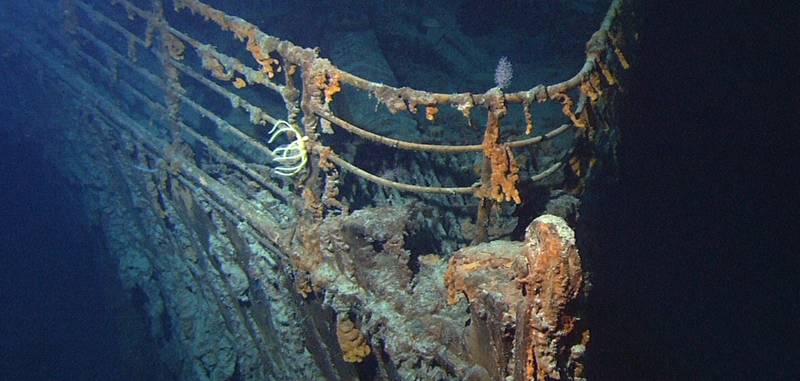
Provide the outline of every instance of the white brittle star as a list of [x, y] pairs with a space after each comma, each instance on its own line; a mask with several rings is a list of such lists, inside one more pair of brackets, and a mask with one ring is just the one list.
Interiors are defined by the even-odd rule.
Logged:
[[277, 121], [269, 132], [271, 135], [268, 143], [272, 143], [280, 134], [285, 134], [291, 143], [277, 147], [273, 152], [274, 156], [273, 160], [281, 164], [275, 168], [275, 173], [282, 176], [292, 176], [303, 170], [307, 161], [308, 154], [305, 143], [309, 138], [303, 135], [299, 128], [283, 120]]

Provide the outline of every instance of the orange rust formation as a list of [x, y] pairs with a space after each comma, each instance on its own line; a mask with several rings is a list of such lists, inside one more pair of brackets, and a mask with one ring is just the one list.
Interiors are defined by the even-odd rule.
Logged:
[[563, 105], [562, 112], [567, 116], [568, 116], [574, 125], [579, 128], [585, 128], [587, 125], [586, 121], [579, 116], [572, 110], [574, 106], [574, 102], [567, 94], [563, 93], [556, 93], [551, 96], [551, 98], [559, 101]]
[[426, 106], [426, 119], [429, 121], [434, 121], [439, 110], [436, 106]]
[[179, 61], [184, 59], [185, 46], [182, 41], [170, 33], [162, 33], [164, 44], [170, 57]]
[[241, 78], [237, 77], [232, 83], [235, 88], [240, 89], [245, 88], [247, 85], [246, 81]]
[[359, 363], [371, 353], [371, 350], [362, 333], [358, 330], [350, 319], [345, 318], [338, 321], [336, 333], [338, 342], [342, 351], [344, 361], [351, 363]]
[[535, 124], [533, 119], [533, 115], [531, 109], [531, 102], [527, 102], [523, 104], [523, 113], [525, 118], [526, 124], [526, 130], [524, 134], [529, 135], [533, 133], [535, 128]]
[[251, 53], [254, 59], [258, 62], [261, 67], [261, 69], [270, 79], [274, 78], [276, 72], [281, 72], [280, 62], [277, 59], [270, 57], [269, 52], [264, 50], [260, 44], [257, 41], [255, 37], [255, 31], [249, 29], [245, 30], [246, 34], [237, 34], [237, 38], [244, 39], [246, 36], [247, 40], [246, 49]]
[[573, 379], [583, 375], [574, 373], [583, 371], [579, 361], [588, 340], [588, 331], [582, 332], [578, 329], [581, 321], [572, 308], [579, 299], [583, 290], [583, 274], [580, 257], [575, 242], [574, 233], [561, 218], [549, 215], [537, 217], [527, 228], [525, 240], [526, 248], [524, 257], [527, 267], [521, 267], [518, 282], [525, 292], [526, 300], [523, 311], [518, 311], [518, 325], [524, 324], [530, 333], [525, 348], [525, 371], [526, 379], [537, 380], [550, 380]]
[[330, 103], [333, 99], [334, 95], [341, 92], [340, 73], [336, 72], [330, 73], [325, 70], [321, 70], [315, 74], [313, 79], [315, 88], [321, 91], [324, 96], [325, 103]]
[[[524, 247], [521, 242], [501, 241], [493, 241], [473, 246], [467, 247], [456, 252], [450, 260], [444, 278], [444, 282], [447, 289], [447, 302], [451, 305], [457, 304], [464, 296], [469, 301], [475, 301], [483, 294], [494, 294], [501, 295], [505, 299], [504, 303], [513, 306], [523, 299], [516, 284], [509, 281], [515, 277], [514, 264], [523, 254]], [[494, 279], [505, 279], [509, 282], [493, 282]]]
[[515, 159], [511, 148], [504, 144], [500, 144], [500, 118], [506, 114], [506, 105], [499, 100], [489, 113], [486, 130], [484, 135], [483, 148], [485, 159], [488, 160], [491, 166], [491, 173], [490, 184], [484, 184], [480, 197], [487, 197], [498, 202], [509, 201], [513, 201], [517, 204], [521, 203], [521, 199], [517, 187], [519, 180], [519, 167]]
[[495, 311], [492, 321], [502, 323], [505, 331], [513, 331], [513, 358], [509, 355], [486, 363], [485, 357], [472, 353], [473, 361], [488, 369], [507, 363], [508, 373], [516, 380], [576, 380], [582, 378], [583, 368], [582, 358], [590, 337], [589, 330], [583, 329], [578, 307], [582, 298], [584, 276], [573, 232], [562, 218], [550, 215], [543, 215], [534, 220], [527, 228], [525, 242], [495, 241], [465, 248], [456, 252], [450, 260], [444, 280], [449, 304], [454, 305], [465, 295], [473, 311]]
[[580, 88], [581, 92], [589, 98], [592, 103], [594, 103], [603, 95], [602, 86], [601, 82], [600, 77], [597, 73], [592, 73], [587, 80], [581, 83]]
[[341, 91], [340, 78], [340, 73], [336, 72], [328, 78], [328, 82], [324, 89], [325, 101], [330, 103], [333, 99], [333, 96]]
[[258, 28], [242, 19], [230, 16], [221, 11], [195, 0], [174, 0], [174, 7], [176, 11], [187, 8], [193, 13], [200, 13], [206, 20], [210, 20], [219, 25], [222, 30], [233, 32], [236, 38], [241, 41], [246, 41], [246, 48], [261, 67], [261, 71], [266, 74], [268, 78], [272, 79], [276, 72], [281, 72], [281, 67], [278, 60], [270, 56], [270, 53], [277, 48], [278, 42], [276, 38], [270, 38], [262, 33]]
[[212, 54], [206, 50], [197, 50], [201, 57], [203, 69], [208, 70], [215, 79], [226, 81], [230, 80], [233, 76], [233, 71], [227, 71], [220, 61]]

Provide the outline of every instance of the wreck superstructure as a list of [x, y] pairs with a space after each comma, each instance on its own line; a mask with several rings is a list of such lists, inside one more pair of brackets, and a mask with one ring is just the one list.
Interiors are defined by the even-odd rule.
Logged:
[[[499, 86], [482, 93], [437, 93], [374, 82], [342, 69], [319, 52], [262, 32], [256, 25], [197, 0], [112, 0], [96, 4], [80, 0], [64, 0], [57, 6], [33, 0], [30, 6], [42, 12], [27, 28], [9, 32], [22, 50], [30, 53], [43, 76], [75, 98], [76, 124], [63, 130], [65, 169], [91, 196], [125, 287], [146, 295], [145, 310], [164, 361], [178, 378], [190, 380], [337, 379], [433, 380], [582, 379], [590, 329], [581, 316], [586, 277], [573, 228], [576, 205], [595, 167], [608, 158], [614, 139], [613, 106], [636, 39], [629, 1], [613, 0], [598, 30], [587, 40], [585, 62], [570, 79], [506, 93]], [[476, 141], [437, 141], [433, 136], [419, 136], [416, 125], [441, 121]], [[545, 197], [540, 217], [525, 221], [513, 214], [514, 207], [533, 197]], [[563, 122], [553, 125], [536, 124], [535, 113], [549, 104], [557, 104]], [[379, 168], [373, 164], [375, 147], [396, 152]], [[234, 52], [212, 44], [225, 34], [239, 42]], [[512, 111], [520, 116], [518, 131], [502, 123]], [[523, 242], [508, 240], [516, 229]], [[537, 146], [556, 141], [548, 150]]]

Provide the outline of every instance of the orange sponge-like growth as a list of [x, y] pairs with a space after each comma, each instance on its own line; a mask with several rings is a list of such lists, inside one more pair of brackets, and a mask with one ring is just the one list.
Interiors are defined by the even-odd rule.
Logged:
[[337, 339], [343, 354], [343, 358], [346, 362], [355, 363], [359, 363], [370, 354], [371, 350], [360, 330], [356, 329], [352, 321], [346, 318], [339, 320], [337, 327]]
[[434, 121], [439, 110], [435, 105], [431, 105], [426, 107], [426, 119], [430, 121]]
[[519, 167], [515, 160], [512, 150], [507, 145], [499, 143], [500, 133], [499, 112], [492, 111], [489, 114], [486, 132], [484, 136], [483, 147], [485, 157], [491, 164], [491, 184], [488, 188], [484, 188], [483, 195], [499, 202], [506, 201], [513, 201], [518, 204], [522, 202], [517, 187], [519, 180]]
[[242, 78], [238, 78], [238, 76], [232, 83], [235, 88], [240, 89], [244, 88], [248, 85], [247, 84]]
[[330, 102], [333, 100], [333, 96], [341, 91], [341, 86], [339, 80], [341, 75], [336, 71], [329, 79], [327, 85], [324, 90], [324, 93], [326, 102]]

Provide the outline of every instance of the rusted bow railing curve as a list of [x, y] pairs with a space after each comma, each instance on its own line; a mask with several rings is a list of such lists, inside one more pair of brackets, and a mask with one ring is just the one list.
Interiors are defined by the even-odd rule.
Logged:
[[[563, 133], [572, 127], [585, 128], [588, 122], [581, 114], [584, 102], [597, 100], [604, 86], [612, 86], [617, 83], [609, 67], [609, 61], [615, 56], [620, 66], [627, 69], [628, 63], [616, 41], [612, 28], [622, 6], [622, 0], [613, 1], [599, 29], [587, 43], [585, 64], [572, 78], [556, 84], [536, 86], [527, 91], [504, 93], [497, 87], [482, 94], [461, 93], [449, 94], [426, 92], [405, 87], [398, 88], [367, 80], [340, 69], [329, 61], [318, 56], [315, 50], [299, 47], [291, 43], [266, 34], [245, 20], [228, 15], [197, 0], [175, 0], [176, 10], [187, 9], [215, 23], [224, 30], [232, 31], [238, 39], [247, 41], [247, 49], [262, 66], [262, 70], [270, 74], [274, 72], [273, 65], [282, 64], [288, 74], [294, 74], [296, 66], [302, 70], [302, 97], [300, 107], [304, 115], [303, 130], [308, 140], [306, 146], [318, 159], [312, 161], [311, 173], [315, 175], [319, 167], [327, 171], [326, 185], [336, 183], [338, 175], [327, 162], [372, 182], [403, 191], [448, 194], [473, 194], [482, 200], [478, 216], [479, 237], [475, 241], [481, 241], [485, 236], [485, 223], [488, 206], [491, 201], [520, 201], [517, 185], [520, 172], [511, 149], [535, 144]], [[485, 157], [480, 180], [467, 187], [428, 187], [392, 181], [370, 173], [345, 160], [319, 141], [318, 129], [329, 130], [331, 126], [336, 126], [362, 138], [398, 149], [444, 153], [483, 152]], [[462, 145], [423, 144], [381, 136], [336, 116], [329, 106], [335, 95], [341, 91], [343, 84], [367, 92], [381, 103], [393, 114], [404, 112], [416, 113], [418, 107], [425, 107], [426, 117], [431, 120], [436, 116], [439, 107], [445, 105], [458, 109], [468, 121], [473, 108], [481, 107], [487, 110], [488, 120], [482, 144]], [[548, 134], [510, 142], [501, 141], [500, 120], [507, 114], [506, 103], [522, 104], [528, 133], [534, 129], [531, 108], [534, 102], [558, 101], [563, 105], [563, 113], [570, 119], [570, 123], [555, 129]], [[533, 177], [534, 182], [557, 171], [561, 163], [556, 163]], [[579, 87], [581, 96], [577, 107], [568, 92]], [[313, 175], [308, 189], [322, 188], [313, 184], [317, 181]], [[272, 52], [277, 53], [283, 61], [269, 57]], [[311, 209], [321, 209], [320, 204]]]
[[[299, 47], [291, 43], [263, 33], [254, 25], [240, 18], [228, 15], [197, 0], [175, 0], [176, 9], [187, 9], [215, 23], [224, 30], [232, 31], [240, 40], [247, 40], [247, 48], [266, 72], [273, 73], [272, 66], [282, 62], [269, 57], [272, 52], [277, 53], [293, 74], [295, 65], [303, 69], [303, 98], [301, 103], [304, 114], [304, 130], [315, 153], [328, 152], [324, 156], [343, 168], [370, 181], [405, 191], [436, 193], [490, 195], [496, 200], [517, 201], [513, 169], [508, 169], [500, 176], [503, 166], [514, 167], [513, 158], [503, 158], [499, 151], [535, 144], [564, 132], [571, 126], [585, 127], [586, 121], [580, 118], [581, 105], [575, 108], [575, 103], [567, 93], [580, 86], [583, 95], [595, 99], [602, 90], [601, 76], [609, 86], [617, 82], [608, 67], [609, 51], [614, 52], [625, 69], [628, 63], [610, 32], [622, 5], [622, 0], [613, 1], [599, 29], [588, 42], [586, 60], [579, 72], [566, 81], [550, 85], [539, 85], [525, 91], [504, 94], [498, 87], [481, 94], [462, 93], [450, 94], [427, 92], [404, 87], [398, 88], [367, 80], [338, 68], [327, 60], [319, 57], [314, 50]], [[505, 104], [510, 103], [523, 104], [529, 134], [533, 125], [531, 106], [533, 102], [558, 101], [563, 105], [563, 112], [570, 118], [571, 124], [559, 127], [549, 134], [500, 144], [500, 137], [490, 123], [487, 133], [497, 135], [485, 137], [483, 144], [457, 146], [415, 143], [386, 137], [370, 132], [336, 116], [330, 109], [329, 103], [341, 89], [342, 83], [367, 92], [385, 106], [391, 113], [416, 112], [417, 106], [425, 106], [428, 119], [434, 119], [440, 105], [448, 105], [462, 112], [468, 120], [473, 107], [484, 107], [497, 121], [505, 115]], [[485, 152], [491, 173], [488, 177], [505, 177], [506, 182], [514, 183], [502, 189], [502, 185], [483, 181], [469, 187], [450, 188], [417, 186], [391, 181], [371, 174], [349, 163], [319, 143], [316, 133], [321, 122], [318, 118], [367, 140], [406, 150], [444, 153]], [[556, 168], [549, 168], [541, 174], [552, 173]], [[535, 175], [534, 180], [544, 177]]]
[[[253, 68], [176, 28], [167, 22], [161, 0], [151, 0], [152, 9], [143, 9], [128, 0], [110, 0], [111, 5], [123, 7], [129, 19], [139, 18], [146, 24], [145, 35], [140, 37], [82, 0], [64, 0], [64, 7], [73, 12], [79, 8], [93, 22], [101, 23], [121, 34], [128, 42], [128, 55], [124, 55], [86, 29], [74, 24], [73, 30], [103, 52], [128, 66], [166, 93], [166, 112], [172, 122], [172, 139], [180, 139], [180, 131], [195, 131], [180, 120], [179, 104], [186, 105], [273, 162], [271, 174], [296, 177], [303, 185], [306, 208], [321, 216], [323, 208], [335, 205], [339, 175], [337, 167], [376, 184], [408, 192], [475, 195], [481, 201], [478, 213], [478, 242], [485, 238], [485, 226], [489, 205], [494, 202], [522, 202], [517, 187], [520, 177], [513, 149], [536, 144], [555, 137], [573, 128], [585, 129], [589, 122], [584, 111], [587, 102], [596, 102], [606, 87], [615, 86], [617, 82], [610, 65], [627, 69], [629, 65], [620, 45], [616, 23], [624, 2], [613, 0], [599, 29], [591, 37], [586, 46], [586, 61], [574, 76], [562, 82], [548, 85], [537, 85], [526, 91], [504, 93], [498, 86], [481, 94], [463, 93], [445, 94], [392, 86], [370, 81], [345, 71], [320, 56], [317, 49], [306, 48], [267, 34], [246, 20], [225, 13], [198, 0], [174, 0], [172, 4], [176, 12], [187, 11], [204, 18], [246, 44], [245, 48], [261, 67]], [[436, 187], [403, 183], [380, 177], [349, 162], [320, 141], [320, 133], [330, 131], [333, 126], [364, 139], [401, 150], [442, 153], [482, 152], [485, 158], [480, 177], [472, 185], [457, 187]], [[434, 120], [441, 106], [451, 107], [462, 113], [468, 122], [474, 107], [483, 108], [487, 113], [487, 123], [481, 144], [455, 145], [425, 144], [382, 136], [339, 117], [330, 108], [331, 103], [344, 84], [367, 93], [386, 107], [390, 113], [417, 112], [418, 107], [424, 107], [427, 119]], [[569, 122], [545, 134], [512, 141], [502, 139], [501, 120], [507, 113], [507, 104], [522, 105], [529, 135], [533, 132], [533, 102], [559, 102]], [[270, 142], [261, 143], [186, 95], [179, 78], [180, 74], [186, 75], [229, 101], [231, 106], [247, 113], [252, 124], [272, 126]], [[285, 105], [285, 117], [271, 115], [218, 83], [227, 81], [237, 89], [258, 85], [278, 94]], [[164, 69], [164, 77], [153, 75], [144, 67], [135, 63], [135, 47], [145, 47], [157, 56]], [[286, 195], [255, 170], [253, 165], [237, 162], [249, 176], [279, 195]], [[182, 63], [187, 47], [196, 52], [210, 78]], [[563, 159], [530, 178], [538, 181], [560, 170]], [[268, 144], [284, 134], [291, 143], [272, 150]], [[300, 75], [301, 88], [295, 88], [295, 77]], [[579, 89], [577, 102], [573, 99], [575, 89]]]

